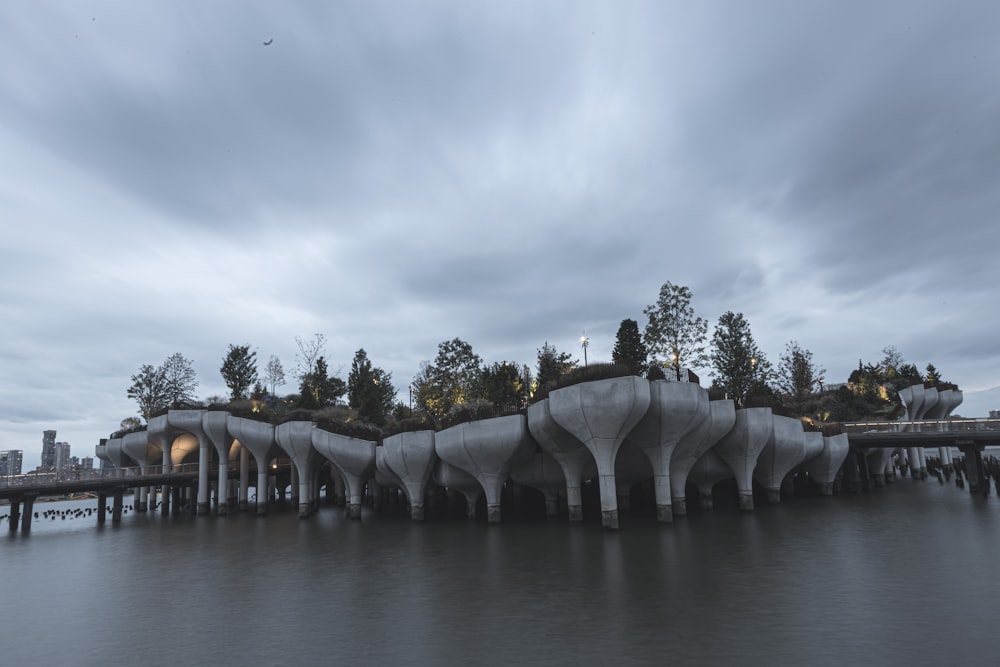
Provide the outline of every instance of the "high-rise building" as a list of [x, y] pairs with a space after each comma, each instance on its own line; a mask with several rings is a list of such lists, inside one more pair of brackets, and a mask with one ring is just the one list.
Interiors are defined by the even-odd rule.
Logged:
[[0, 451], [0, 477], [8, 477], [21, 474], [22, 464], [22, 460], [23, 450], [8, 450], [6, 451]]
[[56, 430], [45, 430], [43, 433], [43, 443], [41, 459], [41, 468], [44, 470], [53, 470], [55, 463]]
[[53, 467], [56, 472], [60, 472], [61, 471], [69, 466], [71, 455], [70, 453], [71, 447], [68, 442], [57, 442], [55, 445], [55, 453]]
[[80, 466], [81, 470], [92, 470], [94, 461], [93, 457], [85, 456], [80, 461]]

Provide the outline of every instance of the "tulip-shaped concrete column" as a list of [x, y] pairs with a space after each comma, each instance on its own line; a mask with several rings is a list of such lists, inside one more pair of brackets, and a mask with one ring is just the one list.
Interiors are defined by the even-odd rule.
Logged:
[[[141, 466], [143, 474], [149, 474], [153, 466], [157, 465], [162, 458], [162, 452], [156, 443], [155, 445], [147, 430], [125, 434], [122, 439], [122, 451], [135, 461]], [[150, 497], [149, 505], [155, 504], [155, 487], [136, 487], [135, 492], [136, 496], [135, 507], [136, 511], [143, 512], [147, 510], [147, 497]]]
[[362, 498], [366, 482], [374, 476], [375, 468], [375, 442], [333, 433], [318, 428], [312, 430], [312, 443], [315, 450], [332, 462], [342, 473], [348, 488], [348, 516], [353, 519], [360, 519]]
[[435, 436], [435, 449], [438, 457], [474, 477], [482, 487], [486, 496], [488, 522], [495, 523], [501, 520], [500, 496], [502, 487], [506, 480], [512, 467], [526, 460], [534, 450], [535, 444], [527, 427], [527, 421], [525, 415], [510, 415], [460, 424], [438, 432]]
[[803, 467], [813, 480], [819, 485], [821, 494], [827, 496], [832, 495], [834, 482], [838, 473], [846, 458], [849, 450], [849, 441], [847, 433], [833, 436], [823, 437], [823, 448], [819, 455], [804, 463]]
[[311, 515], [314, 508], [312, 500], [312, 469], [316, 462], [318, 455], [312, 444], [313, 423], [309, 421], [291, 421], [280, 424], [275, 427], [275, 439], [279, 447], [287, 453], [292, 462], [297, 473], [298, 482], [299, 518], [306, 518]]
[[[375, 484], [379, 489], [384, 488], [393, 490], [395, 492], [402, 490], [409, 503], [409, 497], [405, 486], [402, 481], [389, 466], [386, 462], [384, 446], [377, 446], [375, 450], [375, 465], [374, 478]], [[378, 509], [378, 497], [374, 508]], [[341, 474], [338, 470], [335, 474]]]
[[[954, 409], [953, 400], [953, 390], [948, 386], [938, 386], [936, 388], [938, 399], [935, 405], [927, 411], [924, 418], [930, 420], [941, 420], [946, 419], [948, 414]], [[948, 447], [940, 447], [939, 451], [942, 467], [948, 463]], [[944, 430], [944, 425], [940, 425], [937, 430]]]
[[233, 436], [228, 432], [227, 425], [230, 412], [213, 410], [204, 412], [203, 419], [203, 430], [213, 444], [219, 460], [217, 486], [217, 514], [226, 515], [228, 511], [228, 465], [230, 452], [234, 442]]
[[466, 514], [468, 518], [474, 518], [476, 514], [476, 508], [478, 497], [483, 493], [481, 484], [476, 478], [442, 459], [438, 458], [433, 471], [432, 476], [436, 483], [452, 491], [460, 493], [466, 499]]
[[708, 392], [695, 383], [655, 380], [650, 383], [650, 407], [629, 434], [628, 440], [637, 446], [649, 459], [653, 470], [658, 522], [671, 522], [673, 517], [670, 471], [672, 455], [680, 439], [701, 425], [709, 417], [709, 405]]
[[713, 447], [713, 451], [725, 461], [735, 476], [740, 496], [740, 508], [746, 510], [753, 510], [753, 498], [752, 477], [759, 455], [773, 435], [773, 416], [770, 408], [745, 408], [737, 411], [733, 428]]
[[798, 419], [772, 415], [773, 423], [772, 437], [768, 441], [759, 456], [754, 472], [754, 478], [767, 490], [769, 503], [779, 503], [782, 483], [788, 473], [804, 461], [806, 452], [802, 422]]
[[[163, 414], [149, 419], [147, 423], [147, 432], [151, 441], [160, 448], [161, 456], [160, 464], [165, 475], [173, 471], [171, 455], [174, 440], [180, 434], [169, 426], [167, 415]], [[166, 515], [170, 513], [171, 495], [171, 487], [165, 483], [161, 489], [161, 514]]]
[[274, 434], [274, 426], [268, 423], [230, 415], [227, 419], [227, 428], [230, 434], [240, 442], [241, 446], [252, 454], [256, 462], [258, 475], [256, 493], [257, 514], [262, 516], [267, 514], [268, 496], [269, 463], [277, 453], [278, 449]]
[[615, 461], [615, 481], [618, 510], [630, 510], [631, 491], [635, 485], [648, 480], [653, 477], [654, 471], [649, 459], [639, 448], [626, 438], [619, 449]]
[[[932, 382], [929, 381], [924, 383], [924, 404], [919, 419], [934, 419], [938, 418], [938, 405], [940, 401], [940, 395], [938, 389]], [[925, 452], [923, 447], [917, 447], [916, 452], [918, 458], [921, 478], [926, 479], [927, 475]]]
[[[917, 384], [898, 389], [898, 395], [902, 404], [906, 411], [903, 417], [904, 420], [915, 420], [917, 412], [921, 410], [924, 402], [924, 388], [922, 384]], [[909, 447], [907, 450], [907, 457], [909, 461], [911, 476], [915, 478], [919, 477], [919, 458], [915, 447]], [[904, 427], [908, 430], [912, 430], [912, 427]]]
[[556, 516], [558, 512], [558, 492], [566, 488], [566, 481], [560, 465], [552, 456], [543, 450], [535, 453], [528, 460], [512, 469], [510, 475], [511, 479], [519, 484], [537, 489], [543, 493], [545, 497], [547, 516]]
[[107, 453], [107, 439], [102, 439], [99, 444], [95, 446], [95, 457], [99, 460], [107, 462], [112, 463]]
[[134, 465], [134, 461], [122, 450], [122, 437], [110, 438], [106, 441], [106, 452], [109, 459], [116, 468], [118, 477], [124, 477], [125, 472], [125, 468]]
[[670, 469], [672, 502], [674, 515], [686, 515], [686, 485], [690, 471], [697, 461], [727, 433], [733, 428], [736, 416], [735, 403], [731, 400], [709, 401], [709, 414], [696, 428], [680, 438], [671, 458]]
[[201, 515], [209, 513], [209, 484], [208, 480], [209, 464], [209, 455], [211, 443], [204, 431], [202, 424], [203, 410], [169, 410], [167, 416], [169, 425], [176, 429], [189, 433], [197, 438], [199, 447], [199, 472], [197, 498], [197, 514]]
[[[891, 460], [893, 450], [888, 448], [875, 448], [865, 454], [870, 475], [875, 487], [885, 486], [886, 478], [885, 474]], [[911, 465], [917, 465], [917, 475], [919, 476], [919, 462], [911, 462]]]
[[548, 398], [551, 417], [564, 429], [573, 435], [589, 450], [597, 465], [599, 477], [603, 524], [605, 528], [617, 530], [619, 526], [615, 466], [617, 454], [625, 437], [645, 414], [650, 404], [650, 388], [647, 380], [633, 376], [586, 382], [552, 391]]
[[[714, 485], [720, 481], [734, 477], [733, 472], [728, 463], [719, 456], [713, 449], [709, 449], [694, 463], [687, 477], [699, 490], [701, 508], [711, 509], [714, 505], [712, 492]], [[743, 504], [741, 495], [741, 508]]]
[[592, 454], [576, 437], [557, 424], [551, 415], [548, 397], [529, 406], [527, 412], [529, 430], [533, 437], [543, 450], [550, 454], [560, 466], [565, 480], [569, 521], [574, 522], [583, 520], [581, 493], [580, 487], [585, 464], [594, 460]]
[[424, 520], [424, 501], [427, 483], [433, 471], [437, 456], [435, 449], [435, 433], [431, 429], [401, 433], [385, 438], [383, 442], [384, 459], [387, 466], [399, 480], [406, 492], [410, 505], [411, 519], [418, 521]]

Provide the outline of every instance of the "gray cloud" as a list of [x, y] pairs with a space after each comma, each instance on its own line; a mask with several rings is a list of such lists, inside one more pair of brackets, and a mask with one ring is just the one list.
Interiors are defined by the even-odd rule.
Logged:
[[608, 358], [620, 319], [638, 319], [665, 280], [692, 287], [695, 307], [711, 327], [727, 309], [744, 313], [772, 360], [791, 338], [812, 349], [833, 382], [892, 343], [921, 366], [931, 361], [969, 389], [995, 388], [1000, 362], [992, 347], [997, 266], [1000, 145], [997, 135], [1000, 12], [979, 2], [852, 8], [837, 3], [722, 6], [665, 3], [469, 6], [388, 4], [290, 5], [276, 12], [243, 3], [197, 6], [156, 3], [125, 7], [99, 2], [87, 8], [19, 6], [0, 29], [0, 176], [0, 276], [9, 287], [0, 296], [2, 446], [24, 448], [31, 463], [42, 430], [55, 424], [82, 454], [135, 408], [123, 395], [131, 373], [178, 350], [195, 361], [203, 395], [225, 392], [217, 370], [228, 344], [246, 342], [294, 367], [295, 337], [326, 332], [328, 358], [346, 368], [360, 346], [390, 372], [400, 393], [441, 341], [460, 335], [488, 360], [534, 364], [534, 351], [546, 341], [579, 355], [579, 335], [591, 336], [590, 359]]

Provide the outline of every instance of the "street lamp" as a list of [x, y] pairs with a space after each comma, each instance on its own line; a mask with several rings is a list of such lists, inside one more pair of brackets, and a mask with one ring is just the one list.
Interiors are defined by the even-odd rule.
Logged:
[[588, 364], [587, 357], [587, 350], [589, 343], [589, 339], [586, 335], [582, 335], [580, 340], [584, 355], [585, 359], [585, 368]]

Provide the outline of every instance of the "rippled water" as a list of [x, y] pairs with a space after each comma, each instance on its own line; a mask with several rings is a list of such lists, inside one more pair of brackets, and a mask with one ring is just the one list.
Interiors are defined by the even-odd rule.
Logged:
[[[3, 576], [0, 626], [4, 631], [3, 664], [107, 665], [248, 664], [598, 664], [610, 662], [696, 664], [948, 664], [973, 659], [991, 664], [1000, 650], [1000, 591], [993, 576], [1000, 556], [1000, 500], [973, 498], [953, 485], [905, 480], [870, 495], [791, 499], [746, 515], [727, 507], [692, 514], [663, 527], [650, 518], [624, 518], [620, 533], [605, 533], [596, 522], [570, 526], [565, 520], [511, 521], [498, 526], [455, 519], [412, 524], [407, 518], [366, 513], [362, 522], [349, 522], [338, 508], [326, 506], [310, 520], [299, 520], [294, 512], [197, 518], [128, 514], [121, 526], [97, 528], [95, 519], [36, 520], [29, 536], [3, 534], [0, 549]], [[38, 511], [87, 503], [36, 504]]]

